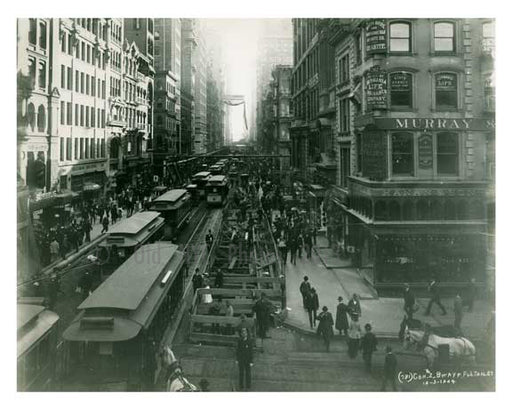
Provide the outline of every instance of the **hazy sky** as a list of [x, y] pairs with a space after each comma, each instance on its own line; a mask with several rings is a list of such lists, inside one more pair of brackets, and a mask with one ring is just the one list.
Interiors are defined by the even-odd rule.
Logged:
[[[250, 127], [251, 109], [251, 97], [255, 89], [256, 73], [257, 43], [259, 38], [269, 34], [270, 30], [282, 19], [205, 19], [201, 21], [208, 30], [215, 31], [220, 38], [225, 66], [226, 94], [245, 94], [247, 106], [247, 120]], [[241, 137], [244, 130], [242, 107], [233, 107], [231, 111], [231, 120], [234, 137]], [[291, 20], [290, 18], [289, 32], [291, 36]], [[274, 29], [280, 30], [281, 26]]]

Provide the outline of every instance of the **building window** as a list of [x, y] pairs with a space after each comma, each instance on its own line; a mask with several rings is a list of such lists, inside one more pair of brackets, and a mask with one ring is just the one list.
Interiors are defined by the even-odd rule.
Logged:
[[97, 112], [97, 128], [101, 128], [101, 124], [100, 121], [101, 117], [100, 113], [100, 109], [98, 107]]
[[67, 46], [68, 50], [67, 50], [69, 55], [72, 55], [73, 42], [72, 35], [70, 34], [68, 34], [67, 39]]
[[67, 35], [65, 33], [62, 35], [61, 50], [64, 54], [65, 53], [67, 49], [67, 45], [66, 41], [67, 39]]
[[71, 91], [72, 90], [73, 78], [73, 70], [69, 67], [67, 67], [67, 89]]
[[44, 132], [46, 127], [46, 116], [45, 109], [43, 105], [40, 105], [38, 109], [37, 118], [37, 127], [39, 132]]
[[64, 161], [65, 155], [65, 140], [64, 138], [60, 138], [60, 161]]
[[90, 121], [90, 125], [91, 127], [95, 127], [95, 111], [94, 107], [91, 107], [90, 112], [91, 117]]
[[66, 138], [66, 160], [71, 160], [72, 158], [72, 139], [70, 138]]
[[80, 42], [81, 41], [77, 40], [75, 46], [75, 56], [76, 58], [80, 58]]
[[91, 61], [91, 46], [89, 45], [87, 45], [87, 63], [90, 63]]
[[495, 85], [494, 72], [484, 75], [484, 110], [488, 112], [495, 112]]
[[64, 89], [66, 85], [66, 79], [65, 77], [66, 73], [66, 69], [64, 65], [61, 65], [61, 88]]
[[389, 48], [390, 52], [411, 52], [411, 24], [406, 22], [398, 22], [394, 23], [391, 23], [389, 27], [390, 36], [390, 43]]
[[68, 125], [72, 125], [72, 104], [71, 102], [67, 102], [66, 105], [67, 111], [66, 109], [67, 119], [66, 124]]
[[458, 134], [445, 132], [447, 133], [437, 133], [437, 173], [440, 175], [458, 175]]
[[482, 52], [485, 54], [490, 55], [494, 57], [495, 45], [495, 25], [494, 21], [488, 22], [482, 24]]
[[42, 49], [46, 50], [47, 46], [47, 33], [46, 22], [41, 21], [39, 24], [39, 47]]
[[340, 163], [341, 177], [341, 185], [344, 189], [348, 187], [348, 178], [350, 174], [350, 148], [348, 147], [346, 148], [341, 148], [340, 157], [341, 165]]
[[85, 138], [85, 147], [84, 158], [87, 159], [89, 158], [89, 138]]
[[31, 82], [32, 87], [36, 86], [35, 85], [36, 75], [36, 62], [35, 58], [31, 57], [28, 60], [28, 71]]
[[75, 104], [75, 126], [78, 126], [79, 124], [79, 105], [77, 104]]
[[94, 76], [91, 76], [90, 87], [91, 85], [91, 96], [93, 96], [94, 97], [96, 93], [95, 90], [96, 84], [96, 80]]
[[84, 157], [84, 138], [80, 138], [80, 146], [79, 155], [79, 159], [83, 159]]
[[85, 47], [85, 43], [83, 42], [81, 42], [81, 57], [82, 61], [85, 61], [86, 59]]
[[27, 121], [31, 129], [31, 131], [34, 131], [35, 123], [35, 108], [33, 104], [31, 103], [30, 102], [27, 108]]
[[90, 126], [89, 109], [89, 107], [87, 106], [85, 106], [85, 117], [86, 115], [85, 122], [85, 126], [88, 127]]
[[37, 19], [31, 18], [29, 20], [29, 42], [30, 44], [35, 46], [37, 43]]
[[90, 155], [91, 159], [94, 159], [96, 156], [96, 148], [95, 139], [93, 138], [91, 138], [90, 147]]
[[412, 98], [412, 74], [404, 72], [398, 72], [394, 73], [391, 73], [389, 82], [390, 84], [390, 102], [392, 107], [407, 108], [411, 108], [413, 103]]
[[350, 102], [348, 98], [345, 98], [340, 100], [340, 132], [343, 133], [349, 133], [350, 131]]
[[84, 106], [82, 105], [80, 105], [80, 126], [84, 126]]
[[448, 22], [439, 22], [434, 24], [434, 48], [435, 52], [455, 52], [455, 27], [454, 23]]
[[60, 103], [60, 124], [64, 125], [65, 123], [65, 103], [66, 102], [62, 101]]
[[453, 73], [440, 73], [435, 76], [435, 90], [436, 110], [442, 111], [445, 110], [452, 110], [457, 109], [458, 105], [457, 101], [458, 97], [457, 88], [457, 75]]
[[414, 175], [414, 153], [413, 149], [414, 145], [413, 140], [413, 134], [404, 132], [392, 133], [392, 175]]
[[78, 152], [79, 146], [78, 141], [79, 140], [75, 139], [74, 146], [74, 158], [75, 160], [79, 159]]
[[85, 87], [85, 91], [86, 95], [89, 95], [90, 83], [90, 76], [87, 74], [86, 73], [85, 80], [86, 78]]
[[75, 70], [75, 91], [78, 92], [79, 92], [80, 75], [79, 71], [77, 70]]
[[345, 54], [340, 60], [339, 72], [340, 84], [344, 84], [350, 80], [350, 73], [349, 58], [349, 54]]
[[40, 61], [39, 64], [39, 69], [38, 82], [39, 88], [44, 89], [46, 88], [46, 64], [44, 61]]
[[84, 73], [82, 73], [84, 72], [80, 73], [80, 91], [83, 95], [84, 93], [85, 84], [84, 77]]

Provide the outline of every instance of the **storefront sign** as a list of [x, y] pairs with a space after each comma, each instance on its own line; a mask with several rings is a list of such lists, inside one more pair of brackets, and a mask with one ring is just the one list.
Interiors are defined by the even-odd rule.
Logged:
[[424, 134], [419, 137], [418, 144], [419, 168], [424, 169], [431, 169], [433, 164], [433, 152], [432, 139], [432, 135]]
[[386, 156], [387, 157], [386, 143], [382, 132], [377, 131], [377, 132], [366, 132], [362, 140], [363, 144], [363, 174], [364, 176], [374, 180], [383, 180], [386, 178], [387, 166]]
[[386, 28], [386, 22], [383, 20], [371, 20], [366, 27], [366, 50], [367, 54], [386, 53], [387, 49]]
[[411, 75], [407, 73], [403, 72], [397, 72], [390, 75], [390, 88], [392, 92], [406, 92], [410, 91], [411, 87]]
[[495, 119], [475, 118], [464, 118], [466, 119], [455, 118], [375, 118], [375, 124], [379, 129], [406, 130], [456, 130], [491, 131], [495, 129]]
[[378, 66], [374, 66], [367, 72], [365, 84], [366, 84], [366, 102], [368, 110], [377, 109], [387, 109], [387, 73]]

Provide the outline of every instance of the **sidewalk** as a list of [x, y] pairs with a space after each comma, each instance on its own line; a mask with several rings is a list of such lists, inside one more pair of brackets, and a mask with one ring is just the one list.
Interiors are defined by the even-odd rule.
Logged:
[[[325, 247], [325, 238], [319, 237], [310, 261], [303, 255], [302, 259], [297, 258], [297, 265], [292, 265], [289, 260], [285, 267], [287, 307], [289, 308], [286, 325], [300, 331], [311, 333], [316, 331], [310, 327], [308, 316], [302, 305], [302, 297], [299, 291], [299, 287], [303, 277], [307, 275], [311, 284], [316, 290], [319, 296], [320, 311], [325, 304], [336, 320], [336, 309], [338, 296], [342, 296], [346, 304], [354, 292], [361, 295], [360, 301], [362, 312], [360, 320], [362, 325], [371, 323], [374, 331], [380, 338], [397, 338], [401, 322], [404, 316], [402, 298], [374, 298], [369, 292], [369, 287], [360, 277], [356, 270], [349, 267], [339, 268], [329, 268], [329, 266], [339, 266], [344, 263], [340, 258], [338, 263], [333, 262], [336, 257], [333, 251]], [[486, 325], [491, 315], [492, 308], [484, 301], [476, 300], [472, 314], [465, 311], [462, 322], [462, 330], [467, 337], [473, 340], [481, 339], [484, 334]], [[442, 316], [438, 306], [433, 306], [430, 317], [424, 315], [429, 300], [425, 298], [418, 298], [419, 310], [414, 317], [433, 326], [451, 325], [454, 323], [453, 298], [443, 298], [442, 302], [447, 310], [447, 316]]]

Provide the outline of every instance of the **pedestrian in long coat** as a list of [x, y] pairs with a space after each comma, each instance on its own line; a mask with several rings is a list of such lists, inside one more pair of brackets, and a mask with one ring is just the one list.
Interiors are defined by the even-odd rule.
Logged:
[[441, 310], [442, 312], [442, 315], [446, 315], [446, 310], [444, 306], [441, 302], [438, 282], [436, 280], [432, 279], [430, 283], [429, 282], [428, 290], [430, 294], [430, 300], [426, 310], [425, 315], [429, 315], [433, 304], [436, 303]]
[[257, 332], [257, 336], [261, 338], [267, 338], [267, 333], [270, 323], [270, 316], [272, 309], [271, 303], [267, 300], [266, 296], [263, 292], [258, 300], [253, 307], [253, 311], [255, 314], [256, 318]]
[[363, 359], [365, 363], [365, 368], [367, 372], [371, 372], [371, 363], [373, 352], [377, 350], [377, 339], [375, 335], [372, 331], [371, 325], [368, 322], [365, 326], [365, 335], [362, 337], [360, 345], [362, 352]]
[[302, 296], [303, 302], [303, 308], [307, 310], [306, 304], [306, 300], [311, 290], [311, 284], [310, 284], [308, 276], [304, 276], [304, 280], [301, 284], [299, 289]]
[[338, 302], [336, 314], [336, 318], [335, 327], [339, 332], [340, 334], [344, 333], [346, 337], [347, 335], [347, 331], [349, 326], [347, 314], [348, 313], [348, 309], [347, 304], [343, 303], [343, 299], [340, 295], [338, 298]]
[[391, 382], [394, 391], [397, 391], [396, 382], [396, 377], [397, 359], [390, 346], [386, 346], [386, 354], [384, 364], [384, 372], [383, 380], [381, 388], [381, 391], [386, 391], [386, 388], [389, 381]]
[[333, 335], [333, 328], [334, 322], [331, 314], [326, 306], [323, 306], [322, 311], [317, 318], [319, 322], [317, 333], [323, 338], [326, 349], [326, 351], [329, 351], [330, 344], [330, 340]]
[[350, 358], [354, 359], [357, 355], [359, 348], [360, 341], [361, 335], [361, 329], [357, 314], [351, 315], [351, 320], [349, 325], [348, 334], [348, 354]]
[[319, 308], [319, 300], [318, 295], [315, 288], [311, 288], [311, 289], [306, 297], [306, 306], [308, 313], [309, 320], [311, 328], [314, 328], [316, 324], [317, 312]]
[[406, 283], [405, 285], [404, 283], [404, 291], [403, 295], [404, 301], [404, 309], [409, 319], [413, 319], [413, 315], [416, 309], [416, 304], [415, 297], [409, 286], [410, 285]]
[[251, 368], [253, 365], [253, 345], [252, 341], [248, 338], [248, 332], [246, 328], [241, 329], [240, 337], [237, 343], [236, 354], [236, 361], [238, 365], [239, 369], [239, 391], [248, 390], [251, 388]]

